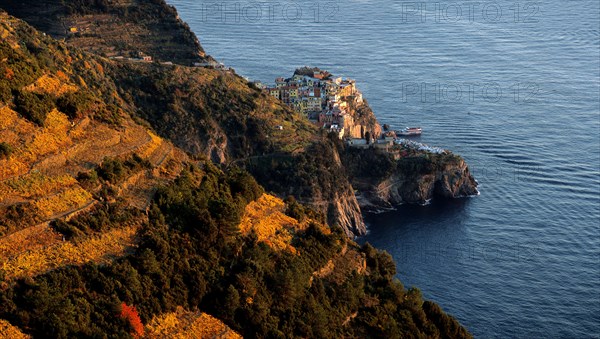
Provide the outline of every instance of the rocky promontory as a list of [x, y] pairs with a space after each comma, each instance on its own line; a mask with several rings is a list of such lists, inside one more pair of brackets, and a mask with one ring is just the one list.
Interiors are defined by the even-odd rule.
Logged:
[[365, 138], [369, 137], [376, 138], [380, 138], [382, 134], [382, 129], [376, 118], [374, 113], [366, 100], [359, 103], [350, 102], [348, 108], [348, 112], [352, 118], [350, 122], [345, 126], [346, 136], [353, 138]]
[[406, 146], [395, 145], [386, 151], [346, 147], [343, 152], [343, 162], [349, 173], [351, 183], [356, 190], [359, 204], [364, 210], [376, 210], [389, 209], [404, 203], [411, 203], [424, 204], [435, 198], [456, 198], [477, 195], [477, 183], [463, 158], [448, 151], [444, 151], [437, 153], [428, 151], [412, 149]]

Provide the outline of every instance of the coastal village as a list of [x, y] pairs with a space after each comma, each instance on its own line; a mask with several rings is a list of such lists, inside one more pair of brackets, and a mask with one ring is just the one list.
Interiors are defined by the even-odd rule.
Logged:
[[254, 82], [255, 86], [265, 91], [271, 96], [280, 100], [287, 105], [300, 112], [308, 119], [318, 126], [327, 130], [346, 142], [348, 146], [355, 148], [383, 150], [393, 154], [397, 159], [411, 151], [421, 151], [439, 154], [447, 153], [446, 150], [399, 137], [398, 133], [384, 125], [384, 131], [379, 135], [374, 135], [368, 132], [358, 137], [349, 132], [348, 127], [355, 125], [354, 118], [352, 112], [353, 108], [363, 104], [364, 100], [361, 92], [357, 89], [355, 80], [341, 77], [334, 77], [329, 72], [315, 68], [304, 67], [296, 70], [291, 78], [277, 77], [274, 86], [267, 86], [259, 82]]
[[330, 132], [337, 133], [341, 139], [348, 135], [344, 127], [353, 124], [353, 118], [348, 109], [351, 104], [359, 105], [363, 103], [362, 93], [357, 90], [355, 81], [351, 79], [346, 79], [339, 77], [335, 78], [327, 71], [305, 67], [297, 70], [291, 78], [278, 77], [275, 81], [275, 86], [271, 87], [264, 86], [260, 82], [255, 84], [269, 93], [272, 97], [276, 98], [301, 113], [320, 127], [328, 129]]

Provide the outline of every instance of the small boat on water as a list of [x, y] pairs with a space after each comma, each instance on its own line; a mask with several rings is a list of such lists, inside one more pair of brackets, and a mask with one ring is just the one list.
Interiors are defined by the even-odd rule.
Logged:
[[422, 128], [418, 127], [407, 127], [401, 130], [397, 131], [396, 130], [396, 134], [400, 136], [417, 136], [422, 134]]

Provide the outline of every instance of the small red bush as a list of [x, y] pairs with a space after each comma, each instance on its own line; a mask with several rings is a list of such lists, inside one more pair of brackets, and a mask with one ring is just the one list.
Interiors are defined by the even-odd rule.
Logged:
[[123, 302], [121, 306], [121, 312], [120, 316], [128, 321], [134, 331], [133, 335], [136, 337], [142, 337], [144, 334], [144, 327], [135, 306], [129, 306]]

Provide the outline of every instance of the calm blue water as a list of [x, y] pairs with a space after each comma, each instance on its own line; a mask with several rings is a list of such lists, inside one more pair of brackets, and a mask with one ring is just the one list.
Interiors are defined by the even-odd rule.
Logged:
[[300, 65], [319, 66], [339, 75], [355, 78], [380, 121], [398, 127], [417, 125], [424, 127], [422, 142], [445, 147], [465, 156], [480, 184], [480, 197], [431, 204], [427, 206], [403, 206], [395, 212], [366, 216], [371, 233], [363, 239], [390, 252], [398, 263], [398, 276], [406, 286], [418, 286], [426, 297], [439, 303], [480, 338], [579, 338], [600, 337], [600, 105], [600, 6], [598, 1], [483, 2], [459, 2], [427, 1], [414, 3], [385, 0], [347, 0], [343, 2], [278, 2], [169, 0], [197, 34], [207, 52], [251, 79], [272, 83], [275, 77], [289, 74]]

